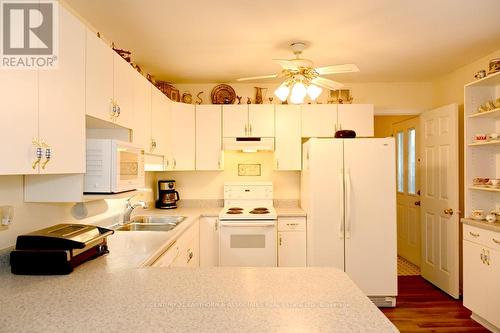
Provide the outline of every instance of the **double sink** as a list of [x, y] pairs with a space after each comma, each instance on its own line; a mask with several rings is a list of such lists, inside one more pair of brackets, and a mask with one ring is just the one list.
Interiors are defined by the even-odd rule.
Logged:
[[113, 225], [113, 229], [117, 231], [169, 231], [174, 229], [178, 225], [186, 219], [186, 216], [141, 216], [132, 218], [130, 222], [122, 224]]

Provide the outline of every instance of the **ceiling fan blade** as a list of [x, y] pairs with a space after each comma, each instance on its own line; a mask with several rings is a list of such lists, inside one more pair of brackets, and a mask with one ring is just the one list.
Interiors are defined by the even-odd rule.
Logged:
[[315, 68], [315, 70], [319, 75], [323, 75], [340, 73], [344, 73], [359, 72], [359, 68], [354, 64], [344, 64], [340, 65], [337, 65], [327, 66]]
[[315, 78], [310, 81], [314, 84], [330, 90], [335, 90], [339, 89], [343, 87], [343, 84], [340, 83], [335, 81], [319, 77]]
[[272, 59], [277, 62], [281, 65], [282, 69], [287, 70], [298, 70], [298, 68], [295, 62], [291, 60], [283, 59]]
[[237, 81], [246, 81], [250, 80], [265, 79], [275, 78], [278, 77], [278, 74], [271, 74], [273, 75], [269, 75], [257, 76], [249, 77], [239, 78], [235, 80]]

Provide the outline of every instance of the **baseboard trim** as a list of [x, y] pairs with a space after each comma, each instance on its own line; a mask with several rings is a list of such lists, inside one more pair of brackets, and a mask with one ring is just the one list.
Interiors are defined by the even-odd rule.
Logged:
[[396, 307], [396, 297], [392, 296], [368, 296], [371, 301], [378, 307], [382, 308], [391, 307]]
[[471, 316], [472, 319], [480, 324], [486, 328], [494, 333], [500, 333], [500, 328], [499, 328], [495, 326], [485, 319], [478, 315], [474, 313], [472, 313]]

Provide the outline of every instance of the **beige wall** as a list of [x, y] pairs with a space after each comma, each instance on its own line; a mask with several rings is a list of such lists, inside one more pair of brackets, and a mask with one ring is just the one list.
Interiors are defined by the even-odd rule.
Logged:
[[[415, 83], [411, 82], [373, 82], [371, 83], [346, 83], [346, 88], [351, 89], [354, 98], [353, 103], [367, 103], [375, 105], [375, 114], [380, 115], [388, 115], [417, 114], [432, 107], [432, 86], [430, 82], [419, 82]], [[274, 91], [280, 83], [272, 83], [267, 82], [263, 83], [230, 83], [238, 96], [243, 96], [242, 103], [246, 103], [247, 97], [250, 97], [253, 101], [255, 97], [255, 91], [254, 87], [263, 87], [267, 88], [265, 99], [265, 103], [269, 103], [268, 97], [273, 97]], [[202, 91], [203, 104], [211, 104], [210, 93], [216, 83], [208, 83], [206, 84], [174, 84], [179, 90], [181, 95], [185, 92], [190, 92], [193, 97], [193, 102], [197, 100], [196, 95]], [[328, 96], [325, 90], [318, 99], [319, 102], [326, 103]], [[273, 102], [277, 103], [278, 99], [274, 96]]]
[[382, 138], [392, 136], [393, 130], [393, 125], [396, 123], [415, 117], [415, 115], [405, 115], [401, 116], [374, 116], [374, 136], [377, 138]]
[[[176, 180], [177, 189], [182, 199], [223, 199], [223, 183], [226, 181], [272, 181], [274, 186], [274, 197], [277, 199], [294, 199], [298, 200], [300, 195], [300, 171], [273, 171], [273, 153], [269, 152], [248, 153], [236, 152], [225, 152], [224, 159], [224, 171], [193, 171], [161, 172], [155, 173], [156, 179], [172, 179]], [[247, 176], [238, 176], [238, 164], [261, 164], [261, 176], [257, 177]]]

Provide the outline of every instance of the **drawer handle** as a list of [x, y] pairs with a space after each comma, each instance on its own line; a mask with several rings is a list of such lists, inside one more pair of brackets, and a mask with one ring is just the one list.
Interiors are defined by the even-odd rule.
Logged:
[[296, 226], [300, 224], [297, 223], [287, 223], [288, 226]]
[[478, 236], [479, 238], [480, 234], [471, 232], [469, 232], [470, 235], [477, 238]]
[[193, 257], [194, 255], [192, 251], [193, 250], [188, 250], [188, 258], [187, 263], [189, 263]]
[[493, 242], [500, 245], [500, 241], [494, 238], [492, 238]]

